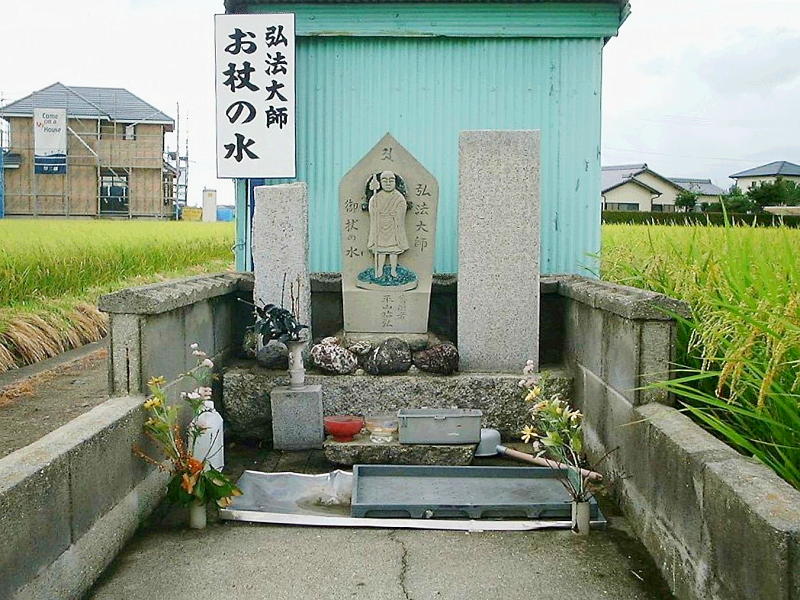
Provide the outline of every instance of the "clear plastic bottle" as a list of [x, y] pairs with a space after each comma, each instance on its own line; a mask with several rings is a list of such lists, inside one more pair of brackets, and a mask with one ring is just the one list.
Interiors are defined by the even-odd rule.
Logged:
[[203, 432], [196, 439], [193, 453], [195, 458], [207, 460], [206, 468], [212, 467], [220, 472], [224, 468], [224, 461], [223, 419], [216, 410], [212, 400], [205, 400], [204, 405], [204, 410], [196, 419], [196, 424], [204, 428]]

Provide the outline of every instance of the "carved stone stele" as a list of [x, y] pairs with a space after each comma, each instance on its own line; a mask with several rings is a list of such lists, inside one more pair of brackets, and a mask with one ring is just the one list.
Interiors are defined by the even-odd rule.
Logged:
[[388, 133], [341, 179], [339, 192], [342, 251], [342, 282], [345, 332], [398, 333], [426, 333], [434, 260], [436, 222], [438, 203], [438, 182], [406, 149]]

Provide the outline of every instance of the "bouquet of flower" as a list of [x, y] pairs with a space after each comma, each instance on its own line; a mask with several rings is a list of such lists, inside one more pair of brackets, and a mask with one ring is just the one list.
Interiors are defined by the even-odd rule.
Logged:
[[520, 437], [526, 443], [531, 443], [536, 456], [551, 461], [558, 478], [575, 502], [587, 502], [599, 486], [595, 483], [600, 477], [595, 471], [595, 467], [604, 460], [605, 456], [595, 465], [584, 465], [583, 456], [583, 416], [580, 411], [572, 409], [563, 394], [558, 392], [550, 392], [546, 374], [538, 375], [534, 373], [535, 367], [529, 360], [523, 371], [525, 378], [519, 381], [520, 386], [526, 390], [526, 401], [534, 403], [530, 411], [531, 424], [524, 427]]
[[[199, 385], [191, 392], [181, 394], [191, 409], [193, 417], [185, 432], [179, 421], [179, 406], [167, 404], [166, 394], [163, 388], [166, 380], [162, 377], [151, 378], [148, 383], [150, 396], [144, 405], [150, 416], [144, 424], [145, 434], [154, 441], [167, 460], [160, 461], [148, 455], [138, 447], [134, 446], [134, 452], [143, 459], [157, 466], [160, 470], [172, 473], [172, 477], [168, 485], [166, 498], [171, 502], [185, 506], [195, 503], [203, 504], [214, 502], [221, 507], [229, 506], [232, 497], [241, 495], [241, 491], [222, 473], [209, 466], [210, 451], [199, 457], [195, 455], [195, 444], [205, 429], [197, 423], [197, 417], [206, 411], [204, 401], [211, 399], [212, 390], [209, 384], [213, 376], [214, 364], [196, 344], [192, 344], [193, 355], [197, 357], [197, 367], [189, 374]], [[214, 448], [213, 442], [209, 447]]]

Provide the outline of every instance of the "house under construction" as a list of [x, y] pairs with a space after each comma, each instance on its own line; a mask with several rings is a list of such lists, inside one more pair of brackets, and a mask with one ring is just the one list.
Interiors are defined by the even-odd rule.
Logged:
[[9, 143], [1, 163], [4, 174], [5, 216], [33, 217], [44, 216], [70, 217], [173, 218], [182, 187], [179, 176], [185, 168], [179, 152], [171, 153], [172, 161], [165, 160], [164, 134], [175, 129], [175, 120], [123, 88], [73, 87], [57, 83], [0, 108], [0, 116], [9, 122]]

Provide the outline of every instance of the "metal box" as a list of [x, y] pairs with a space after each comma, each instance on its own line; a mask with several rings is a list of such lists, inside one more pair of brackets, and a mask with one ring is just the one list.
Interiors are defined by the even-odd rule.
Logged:
[[481, 421], [482, 411], [475, 409], [402, 409], [398, 410], [399, 426], [399, 440], [401, 444], [477, 444], [480, 440]]

